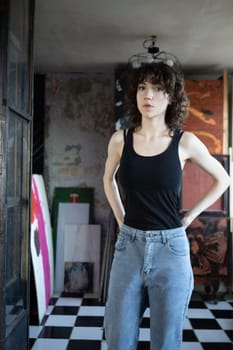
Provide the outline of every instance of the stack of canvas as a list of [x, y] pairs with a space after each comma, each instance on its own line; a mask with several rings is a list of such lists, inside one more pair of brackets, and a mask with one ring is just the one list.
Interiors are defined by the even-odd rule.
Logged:
[[89, 225], [89, 203], [59, 203], [58, 214], [56, 253], [55, 284], [55, 291], [59, 293], [64, 292], [84, 292], [94, 296], [98, 295], [99, 289], [99, 277], [100, 255], [100, 225]]

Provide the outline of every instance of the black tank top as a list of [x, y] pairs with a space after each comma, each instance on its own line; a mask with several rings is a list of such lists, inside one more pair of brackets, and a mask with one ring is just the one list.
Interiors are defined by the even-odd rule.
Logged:
[[154, 156], [143, 156], [139, 155], [134, 151], [133, 144], [133, 129], [128, 129], [127, 136], [124, 130], [125, 141], [118, 172], [118, 179], [124, 191], [125, 197], [125, 214], [124, 223], [129, 226], [144, 230], [169, 229], [183, 226], [179, 215], [182, 180], [182, 170], [178, 153], [179, 142], [183, 132], [177, 131], [173, 137], [167, 149], [163, 152]]

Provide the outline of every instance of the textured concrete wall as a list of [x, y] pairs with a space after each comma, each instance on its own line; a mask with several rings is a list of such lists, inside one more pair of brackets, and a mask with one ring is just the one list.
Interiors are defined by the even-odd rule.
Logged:
[[95, 222], [106, 226], [109, 212], [109, 208], [103, 190], [102, 179], [107, 151], [107, 145], [114, 126], [114, 77], [110, 75], [98, 74], [55, 74], [46, 76], [46, 109], [45, 132], [45, 182], [48, 194], [48, 198], [51, 205], [55, 187], [67, 187], [71, 186], [94, 187], [95, 191], [95, 201], [94, 210]]

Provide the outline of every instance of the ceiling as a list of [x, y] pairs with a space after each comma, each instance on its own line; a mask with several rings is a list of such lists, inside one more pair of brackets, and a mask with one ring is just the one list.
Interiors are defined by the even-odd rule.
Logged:
[[39, 73], [59, 72], [101, 71], [112, 70], [120, 63], [128, 63], [129, 56], [146, 51], [142, 46], [143, 41], [153, 34], [157, 36], [156, 44], [160, 49], [173, 53], [180, 59], [186, 73], [197, 74], [221, 74], [225, 68], [233, 73], [233, 0], [227, 0], [112, 0], [36, 0], [35, 15], [35, 36], [34, 49], [35, 71]]

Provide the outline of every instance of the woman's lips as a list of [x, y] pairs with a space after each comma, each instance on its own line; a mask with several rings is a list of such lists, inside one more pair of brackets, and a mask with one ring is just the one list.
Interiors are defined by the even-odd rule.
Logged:
[[143, 107], [146, 108], [153, 108], [155, 106], [148, 104], [144, 104]]

